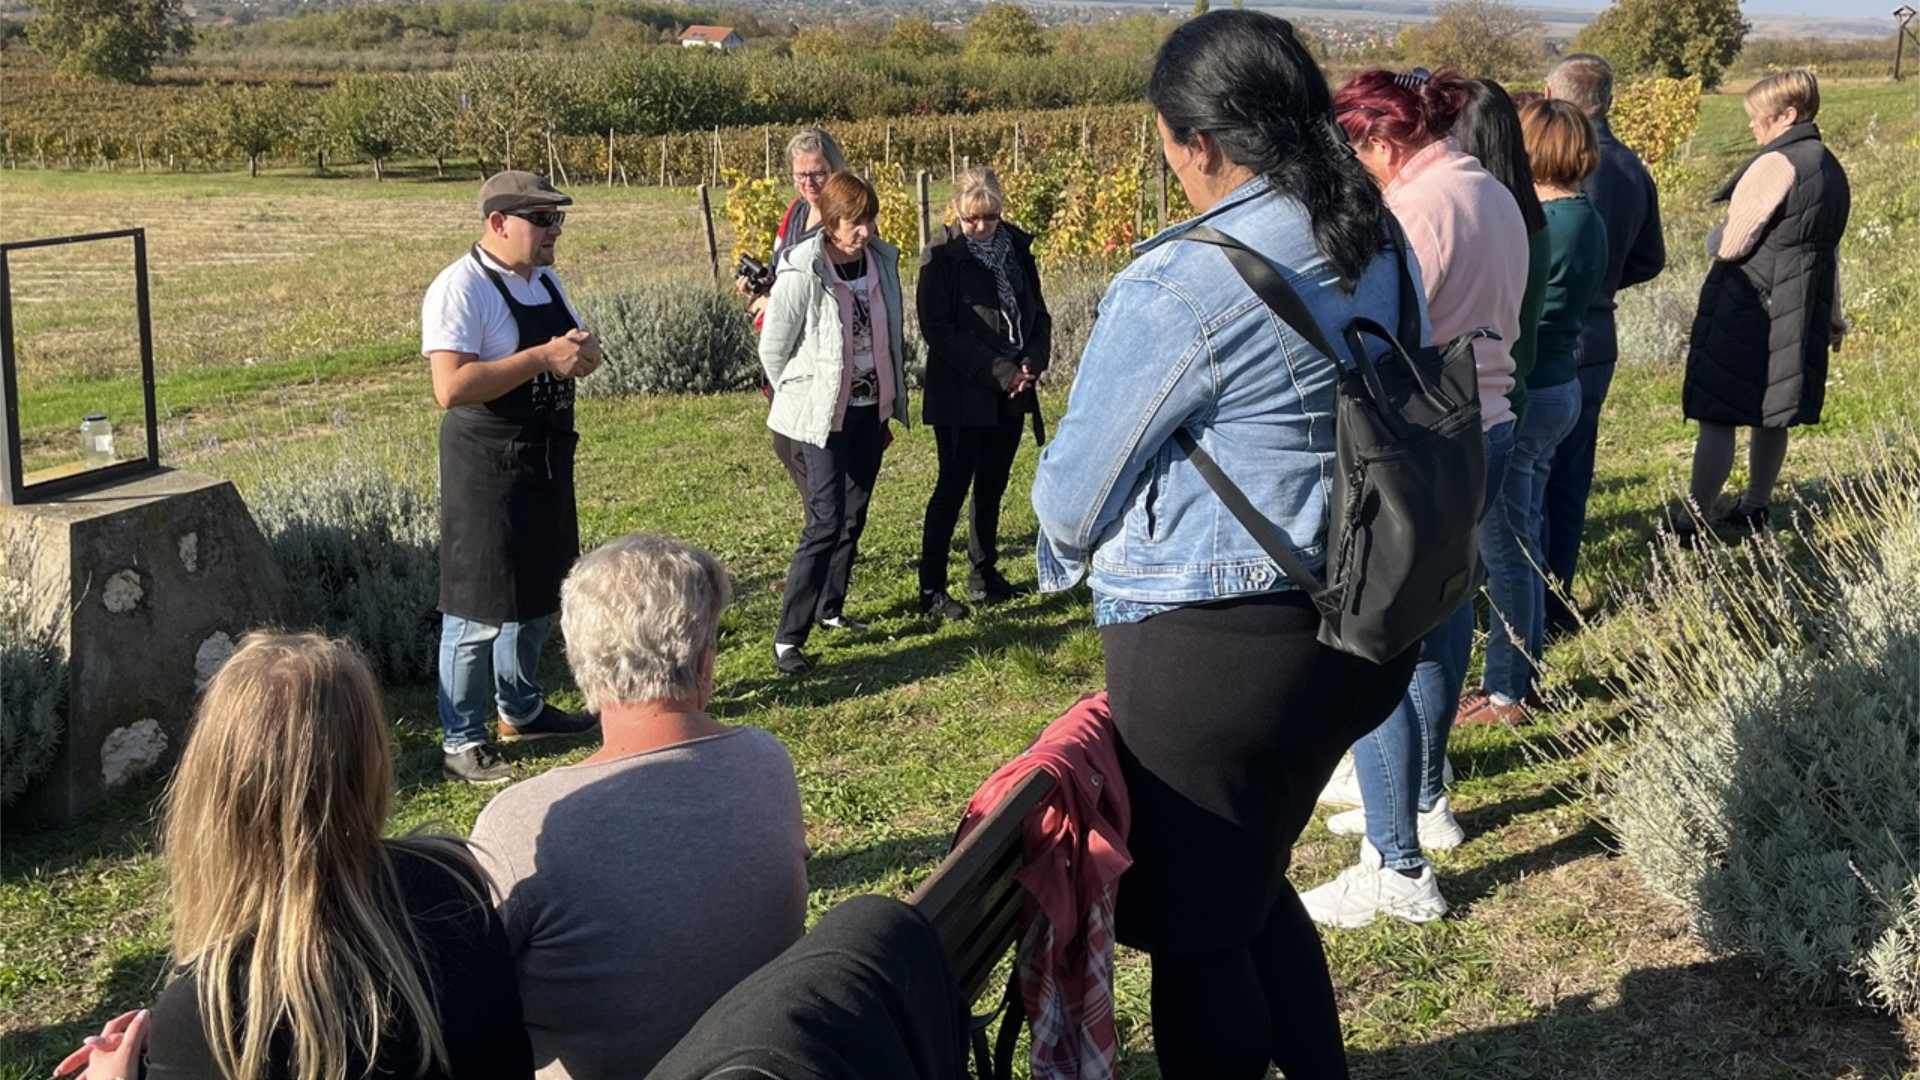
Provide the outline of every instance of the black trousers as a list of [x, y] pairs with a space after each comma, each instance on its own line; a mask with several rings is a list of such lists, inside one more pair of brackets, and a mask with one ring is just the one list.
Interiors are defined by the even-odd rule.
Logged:
[[1285, 876], [1294, 843], [1311, 818], [1316, 798], [1346, 747], [1380, 723], [1404, 694], [1416, 652], [1381, 666], [1318, 644], [1319, 613], [1302, 593], [1289, 591], [1178, 609], [1135, 623], [1102, 627], [1108, 684], [1133, 819], [1128, 845], [1135, 862], [1118, 884], [1117, 938], [1152, 955], [1151, 1005], [1160, 1074], [1168, 1080], [1258, 1080], [1272, 1061], [1291, 1080], [1340, 1080], [1347, 1072], [1332, 984], [1316, 928]]
[[847, 407], [841, 431], [831, 433], [824, 448], [798, 444], [806, 478], [806, 520], [789, 570], [775, 643], [804, 645], [815, 622], [841, 615], [883, 452], [883, 434], [876, 405]]
[[808, 501], [808, 491], [805, 464], [801, 451], [805, 444], [798, 442], [778, 432], [774, 432], [772, 436], [773, 448], [776, 456], [787, 472], [800, 498], [804, 514]]
[[949, 549], [963, 503], [972, 495], [968, 513], [968, 552], [972, 581], [978, 585], [984, 573], [996, 569], [999, 517], [1003, 498], [1024, 428], [1022, 415], [1013, 415], [990, 427], [933, 426], [938, 465], [937, 479], [925, 513], [919, 568], [919, 585], [922, 592], [947, 589]]

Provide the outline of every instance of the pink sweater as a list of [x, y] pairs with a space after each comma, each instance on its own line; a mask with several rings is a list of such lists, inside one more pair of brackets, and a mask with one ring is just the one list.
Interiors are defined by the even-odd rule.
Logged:
[[1507, 396], [1514, 384], [1511, 348], [1520, 335], [1520, 310], [1526, 285], [1528, 239], [1523, 218], [1511, 193], [1453, 138], [1431, 144], [1410, 159], [1384, 191], [1385, 201], [1405, 230], [1420, 267], [1434, 341], [1437, 345], [1484, 326], [1500, 334], [1500, 340], [1480, 339], [1474, 344], [1484, 429], [1515, 420]]

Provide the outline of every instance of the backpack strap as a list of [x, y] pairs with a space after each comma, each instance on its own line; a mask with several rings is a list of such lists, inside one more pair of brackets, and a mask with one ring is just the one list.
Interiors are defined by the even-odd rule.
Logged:
[[1215, 460], [1200, 447], [1190, 432], [1183, 427], [1174, 433], [1174, 439], [1185, 453], [1189, 461], [1234, 516], [1282, 571], [1325, 612], [1332, 600], [1326, 596], [1326, 586], [1293, 553], [1280, 529], [1256, 509], [1245, 494], [1220, 468]]
[[1387, 227], [1389, 240], [1396, 259], [1400, 287], [1399, 342], [1412, 343], [1415, 348], [1423, 343], [1419, 319], [1423, 298], [1411, 275], [1408, 254], [1410, 242], [1392, 211], [1383, 209], [1382, 215]]

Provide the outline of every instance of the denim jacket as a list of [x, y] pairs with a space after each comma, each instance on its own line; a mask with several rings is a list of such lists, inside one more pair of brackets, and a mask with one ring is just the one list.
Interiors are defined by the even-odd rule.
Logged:
[[1043, 591], [1065, 590], [1087, 575], [1099, 595], [1152, 604], [1190, 603], [1294, 588], [1189, 463], [1171, 436], [1184, 426], [1289, 540], [1294, 551], [1311, 569], [1325, 565], [1326, 506], [1334, 460], [1335, 365], [1265, 307], [1216, 246], [1178, 240], [1191, 227], [1205, 222], [1262, 254], [1301, 296], [1337, 350], [1345, 347], [1342, 330], [1354, 315], [1365, 312], [1386, 326], [1398, 325], [1398, 269], [1385, 241], [1353, 294], [1346, 294], [1314, 244], [1305, 207], [1256, 176], [1209, 210], [1136, 246], [1136, 259], [1112, 281], [1103, 298], [1055, 438], [1042, 454], [1031, 496], [1040, 525], [1039, 578]]

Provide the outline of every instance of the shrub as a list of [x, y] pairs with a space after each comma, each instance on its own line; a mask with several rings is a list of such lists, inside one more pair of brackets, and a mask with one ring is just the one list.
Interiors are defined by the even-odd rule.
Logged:
[[677, 282], [595, 286], [578, 291], [574, 298], [585, 325], [592, 326], [601, 340], [606, 361], [596, 373], [580, 382], [580, 393], [593, 397], [643, 393], [709, 393], [744, 389], [756, 385], [759, 372], [756, 331], [744, 311], [744, 302], [732, 292], [716, 290], [709, 282]]
[[[0, 805], [10, 805], [51, 767], [63, 741], [67, 675], [60, 639], [61, 627], [35, 615], [40, 608], [25, 581], [8, 573], [0, 576]], [[31, 558], [31, 544], [24, 535], [10, 534], [4, 539], [6, 568], [24, 567]]]
[[1909, 599], [1920, 590], [1920, 435], [1910, 430], [1887, 436], [1866, 460], [1889, 462], [1879, 473], [1837, 484], [1831, 504], [1804, 530], [1810, 556], [1789, 560], [1785, 544], [1768, 538], [1733, 549], [1659, 559], [1650, 593], [1629, 618], [1622, 639], [1640, 642], [1621, 674], [1636, 694], [1638, 724], [1611, 784], [1607, 810], [1631, 860], [1654, 888], [1689, 907], [1708, 946], [1751, 954], [1792, 992], [1810, 999], [1853, 998], [1914, 1018], [1920, 1016], [1920, 811], [1920, 613]]
[[1697, 275], [1675, 272], [1621, 293], [1616, 318], [1619, 358], [1623, 364], [1677, 367], [1685, 362], [1699, 291]]
[[304, 449], [296, 461], [262, 456], [239, 480], [251, 510], [292, 589], [318, 627], [359, 643], [389, 686], [432, 679], [438, 662], [438, 537], [437, 450], [431, 434], [378, 434], [356, 427], [325, 449]]

